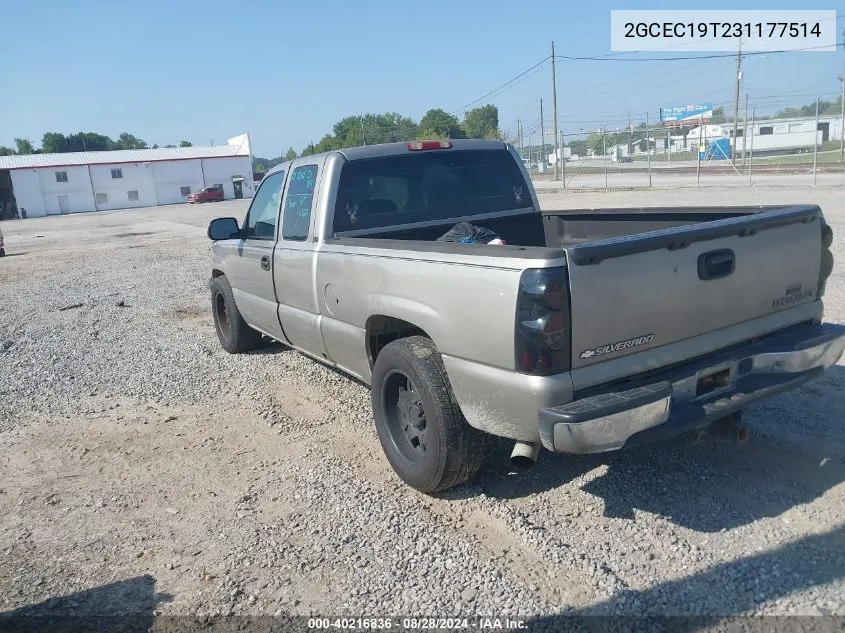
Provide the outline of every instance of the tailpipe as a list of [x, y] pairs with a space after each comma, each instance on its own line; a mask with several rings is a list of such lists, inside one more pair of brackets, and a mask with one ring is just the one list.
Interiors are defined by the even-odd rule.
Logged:
[[532, 467], [536, 463], [539, 453], [540, 447], [540, 443], [529, 443], [517, 441], [514, 446], [513, 450], [510, 457], [510, 464], [515, 467], [525, 469]]

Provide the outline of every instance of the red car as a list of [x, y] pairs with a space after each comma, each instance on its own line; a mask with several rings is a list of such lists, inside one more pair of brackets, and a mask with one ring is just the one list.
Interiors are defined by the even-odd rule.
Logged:
[[190, 193], [187, 198], [189, 203], [197, 203], [219, 201], [224, 200], [224, 192], [222, 188], [214, 187], [207, 187], [197, 192]]

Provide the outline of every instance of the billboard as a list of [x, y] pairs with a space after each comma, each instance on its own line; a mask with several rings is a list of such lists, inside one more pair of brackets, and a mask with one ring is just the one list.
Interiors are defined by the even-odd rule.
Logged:
[[713, 111], [713, 104], [698, 104], [667, 108], [660, 108], [659, 119], [664, 126], [689, 124], [693, 124], [702, 118], [705, 122], [712, 117]]

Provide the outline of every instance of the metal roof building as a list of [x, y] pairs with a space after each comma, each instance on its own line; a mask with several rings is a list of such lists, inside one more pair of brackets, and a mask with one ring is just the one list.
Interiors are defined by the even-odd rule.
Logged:
[[0, 157], [0, 218], [4, 209], [16, 209], [21, 217], [26, 217], [160, 205], [184, 202], [189, 194], [208, 186], [218, 185], [223, 188], [225, 198], [249, 198], [255, 193], [252, 175], [252, 157], [248, 133], [228, 139], [227, 145], [188, 147], [5, 156]]

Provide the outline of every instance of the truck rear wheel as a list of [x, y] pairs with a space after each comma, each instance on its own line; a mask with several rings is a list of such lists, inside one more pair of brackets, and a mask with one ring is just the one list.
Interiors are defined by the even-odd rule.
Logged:
[[466, 482], [476, 474], [482, 464], [485, 452], [485, 435], [466, 422], [455, 399], [441, 358], [432, 341], [424, 336], [413, 336], [392, 342], [383, 348], [377, 357], [373, 370], [371, 396], [376, 428], [384, 453], [395, 472], [405, 483], [424, 493], [439, 492]]
[[221, 345], [225, 351], [233, 354], [246, 352], [257, 347], [261, 339], [261, 334], [249, 327], [242, 317], [236, 305], [230, 284], [225, 276], [219, 276], [213, 279], [211, 286], [211, 303], [216, 332]]

